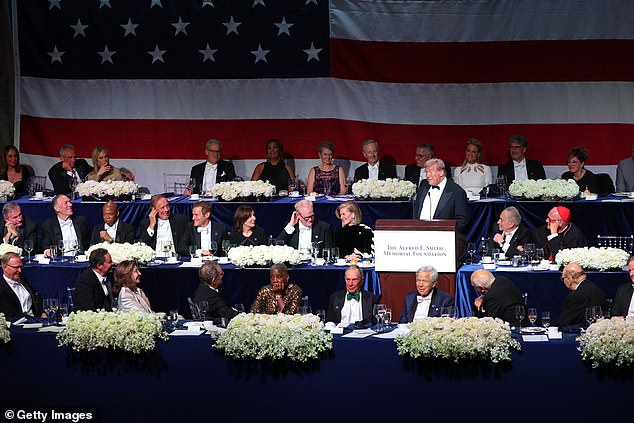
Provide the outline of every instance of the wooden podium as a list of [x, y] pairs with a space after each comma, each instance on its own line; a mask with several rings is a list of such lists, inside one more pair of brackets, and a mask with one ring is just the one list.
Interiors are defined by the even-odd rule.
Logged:
[[[464, 257], [466, 240], [464, 234], [457, 231], [457, 220], [434, 220], [390, 219], [378, 219], [376, 222], [375, 231], [404, 231], [411, 232], [412, 237], [424, 236], [426, 231], [450, 231], [455, 233], [455, 245], [456, 269]], [[379, 273], [382, 294], [381, 303], [385, 303], [388, 307], [392, 309], [393, 321], [398, 321], [401, 313], [405, 294], [416, 289], [415, 282], [415, 271], [383, 271]], [[437, 287], [455, 296], [455, 270], [451, 272], [440, 272], [438, 278]], [[423, 261], [414, 264], [416, 268], [426, 265], [433, 265], [433, 263]]]

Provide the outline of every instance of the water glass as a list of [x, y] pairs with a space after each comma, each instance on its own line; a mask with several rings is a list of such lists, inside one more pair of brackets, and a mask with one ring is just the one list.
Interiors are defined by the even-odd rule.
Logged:
[[325, 261], [325, 264], [328, 265], [331, 263], [331, 249], [329, 248], [324, 248], [322, 252], [322, 255]]
[[222, 240], [222, 248], [224, 255], [228, 255], [228, 253], [231, 247], [230, 242], [229, 240], [225, 239], [226, 240]]
[[384, 320], [384, 324], [388, 326], [391, 324], [392, 320], [392, 309], [390, 308], [386, 308], [385, 311], [383, 318]]
[[178, 314], [178, 310], [174, 309], [173, 309], [169, 311], [169, 313], [168, 318], [171, 323], [172, 328], [175, 329], [176, 329], [178, 322], [179, 318]]
[[332, 247], [331, 250], [331, 259], [334, 261], [338, 260], [340, 257], [339, 247]]
[[68, 304], [65, 302], [61, 302], [59, 305], [59, 311], [62, 318], [68, 317], [69, 312], [68, 308]]
[[234, 309], [239, 313], [244, 313], [245, 311], [244, 305], [241, 303], [237, 303], [234, 305]]
[[325, 310], [323, 309], [319, 309], [317, 311], [316, 309], [316, 314], [319, 318], [321, 323], [322, 322], [325, 322]]
[[211, 241], [210, 244], [210, 252], [212, 256], [217, 255], [218, 245], [217, 241]]
[[29, 239], [28, 239], [24, 241], [24, 250], [28, 253], [27, 262], [29, 262], [31, 261], [30, 254], [34, 247], [33, 245], [33, 241]]
[[188, 249], [192, 262], [195, 257], [196, 257], [197, 251], [198, 250], [197, 245], [190, 245], [189, 244]]
[[547, 329], [550, 325], [550, 312], [548, 311], [543, 311], [541, 315], [541, 318], [542, 326]]
[[53, 244], [49, 246], [50, 260], [51, 262], [55, 262], [57, 257], [58, 252], [58, 248], [57, 245]]
[[533, 307], [529, 308], [528, 309], [528, 319], [531, 325], [532, 327], [537, 319], [537, 312], [536, 308], [531, 308]]
[[208, 302], [203, 300], [198, 303], [198, 308], [200, 312], [200, 316], [201, 320], [204, 320], [208, 314], [209, 308]]

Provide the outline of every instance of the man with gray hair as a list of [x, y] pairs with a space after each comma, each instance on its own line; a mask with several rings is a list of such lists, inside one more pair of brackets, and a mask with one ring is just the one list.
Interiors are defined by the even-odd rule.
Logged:
[[326, 322], [333, 322], [345, 326], [356, 323], [366, 324], [371, 322], [375, 323], [373, 319], [373, 311], [374, 305], [379, 303], [379, 298], [372, 293], [362, 289], [363, 283], [365, 282], [363, 271], [358, 265], [350, 265], [345, 272], [345, 289], [336, 292], [331, 295], [326, 313]]
[[60, 161], [51, 167], [48, 172], [48, 176], [52, 183], [55, 194], [70, 194], [75, 186], [83, 180], [94, 169], [83, 159], [77, 159], [77, 156], [74, 145], [66, 144], [60, 148]]
[[356, 168], [354, 174], [354, 183], [362, 179], [383, 180], [390, 178], [397, 178], [396, 168], [393, 164], [382, 161], [379, 161], [379, 145], [377, 141], [373, 140], [365, 140], [362, 145], [362, 150], [363, 156], [367, 159], [367, 163], [365, 163]]
[[508, 322], [515, 322], [515, 306], [520, 305], [524, 306], [524, 300], [522, 294], [512, 281], [504, 277], [500, 276], [496, 277], [490, 271], [483, 269], [478, 269], [471, 276], [471, 284], [481, 295], [475, 299], [474, 303], [477, 310], [483, 317], [490, 317], [499, 318]]
[[37, 238], [38, 227], [36, 222], [28, 217], [23, 215], [20, 206], [16, 203], [11, 201], [6, 203], [2, 209], [3, 218], [0, 222], [0, 232], [3, 243], [11, 244], [23, 249], [25, 240], [30, 240], [32, 244], [32, 251], [38, 251]]
[[82, 216], [75, 215], [73, 211], [73, 204], [67, 195], [59, 194], [52, 199], [52, 205], [56, 215], [46, 220], [41, 224], [42, 234], [41, 246], [46, 256], [50, 255], [49, 249], [51, 245], [58, 245], [61, 240], [63, 243], [64, 252], [73, 252], [76, 245], [80, 253], [88, 249], [90, 244], [90, 228], [86, 219]]
[[334, 240], [329, 224], [316, 218], [314, 211], [312, 202], [307, 200], [301, 200], [294, 205], [295, 210], [292, 214], [290, 220], [277, 237], [277, 240], [281, 240], [287, 245], [299, 250], [311, 248], [311, 242], [320, 242], [320, 248], [330, 248], [334, 246]]
[[510, 156], [512, 160], [498, 167], [497, 175], [506, 177], [507, 186], [511, 184], [514, 180], [522, 181], [530, 179], [534, 180], [546, 178], [543, 166], [539, 161], [526, 159], [525, 152], [526, 154], [527, 141], [525, 137], [521, 135], [512, 135], [508, 142]]
[[416, 291], [409, 292], [405, 296], [403, 307], [399, 322], [402, 323], [408, 323], [426, 317], [441, 317], [443, 309], [448, 310], [445, 312], [453, 316], [453, 312], [448, 309], [454, 307], [454, 301], [450, 294], [436, 287], [438, 276], [437, 270], [432, 266], [425, 265], [419, 268], [416, 273]]
[[196, 181], [192, 191], [186, 190], [184, 195], [197, 194], [203, 194], [209, 191], [217, 182], [223, 182], [232, 181], [236, 176], [234, 165], [230, 162], [221, 159], [222, 144], [219, 140], [211, 139], [206, 144], [205, 153], [207, 157], [207, 161], [199, 164], [192, 167], [190, 177]]
[[508, 259], [522, 252], [526, 243], [534, 243], [531, 231], [523, 225], [521, 215], [516, 207], [511, 206], [504, 209], [500, 214], [497, 224], [498, 228], [493, 230], [489, 239], [489, 247], [491, 250], [500, 249]]
[[432, 144], [424, 143], [419, 143], [416, 148], [415, 157], [415, 163], [407, 165], [405, 168], [404, 179], [413, 183], [418, 187], [420, 184], [426, 177], [425, 165], [428, 160], [434, 158], [434, 149]]
[[218, 318], [226, 318], [227, 322], [237, 315], [237, 311], [228, 305], [219, 293], [219, 287], [222, 283], [224, 274], [219, 265], [215, 262], [207, 262], [203, 263], [198, 272], [200, 283], [193, 297], [193, 302], [197, 304], [205, 300], [208, 304], [208, 308], [207, 317]]

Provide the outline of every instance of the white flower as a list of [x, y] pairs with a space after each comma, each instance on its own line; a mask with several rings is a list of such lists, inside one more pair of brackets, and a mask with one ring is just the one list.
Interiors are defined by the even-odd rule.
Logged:
[[21, 255], [22, 253], [22, 249], [14, 245], [6, 243], [2, 243], [1, 245], [0, 243], [0, 257], [2, 257], [5, 253], [9, 252], [13, 252], [18, 254]]
[[133, 244], [127, 243], [122, 244], [120, 243], [114, 243], [102, 242], [92, 246], [86, 251], [86, 255], [89, 256], [91, 252], [98, 248], [103, 248], [107, 250], [111, 256], [113, 262], [117, 264], [125, 260], [136, 260], [142, 262], [149, 262], [154, 261], [156, 254], [152, 248], [143, 243], [137, 243]]
[[501, 361], [510, 361], [511, 348], [521, 349], [520, 344], [512, 338], [508, 325], [500, 319], [487, 317], [483, 318], [467, 318], [455, 319], [454, 318], [425, 318], [417, 320], [410, 324], [410, 332], [396, 337], [397, 350], [400, 355], [408, 355], [413, 358], [424, 357], [431, 357], [452, 360], [456, 362], [462, 359], [482, 359], [497, 363]]
[[580, 342], [579, 348], [583, 359], [592, 361], [592, 367], [597, 367], [601, 364], [608, 364], [612, 363], [618, 366], [634, 364], [634, 319], [611, 318], [613, 319], [600, 319], [588, 327], [587, 332], [576, 339]]
[[137, 184], [131, 181], [107, 181], [99, 182], [91, 180], [86, 180], [88, 181], [78, 184], [75, 190], [80, 196], [92, 196], [100, 198], [108, 196], [117, 197], [124, 195], [130, 195], [138, 193], [139, 188]]
[[622, 269], [628, 262], [629, 254], [623, 250], [614, 248], [582, 247], [584, 248], [573, 248], [561, 250], [556, 254], [555, 261], [560, 265], [566, 265], [570, 263], [576, 263], [585, 269], [591, 269], [603, 271], [609, 269]]
[[2, 342], [7, 343], [11, 340], [9, 329], [8, 331], [8, 325], [4, 315], [4, 313], [0, 313], [0, 341], [4, 341]]
[[572, 179], [567, 180], [557, 179], [553, 180], [547, 179], [543, 180], [535, 180], [513, 181], [509, 187], [509, 193], [515, 197], [521, 197], [529, 199], [548, 197], [552, 198], [571, 199], [576, 197], [579, 193], [579, 188], [576, 182]]
[[155, 341], [157, 337], [167, 341], [167, 335], [163, 330], [162, 326], [158, 319], [152, 314], [135, 311], [124, 312], [81, 311], [75, 313], [71, 313], [64, 329], [57, 334], [58, 346], [67, 345], [76, 350], [93, 350], [97, 348], [103, 348], [120, 349], [138, 354], [144, 351], [152, 351], [155, 347]]
[[215, 340], [214, 348], [224, 351], [226, 355], [236, 358], [246, 358], [279, 360], [287, 357], [294, 361], [304, 362], [318, 358], [321, 353], [332, 348], [332, 335], [326, 333], [320, 321], [318, 316], [310, 314], [306, 315], [280, 315], [248, 314], [242, 313], [231, 320], [225, 332], [213, 332], [212, 336]]
[[0, 197], [8, 197], [14, 195], [15, 191], [15, 188], [13, 184], [7, 181], [1, 180], [0, 181]]
[[232, 263], [237, 266], [267, 266], [278, 263], [287, 263], [293, 265], [301, 263], [301, 255], [299, 251], [289, 246], [269, 246], [261, 245], [259, 246], [242, 246], [231, 248], [227, 254]]
[[261, 197], [272, 197], [275, 192], [275, 186], [267, 182], [261, 181], [256, 181], [224, 182], [216, 183], [208, 193], [215, 197], [228, 201], [234, 200], [235, 198], [252, 196]]
[[409, 181], [390, 178], [384, 180], [363, 179], [353, 184], [352, 191], [355, 196], [361, 198], [410, 198], [416, 192], [416, 185]]

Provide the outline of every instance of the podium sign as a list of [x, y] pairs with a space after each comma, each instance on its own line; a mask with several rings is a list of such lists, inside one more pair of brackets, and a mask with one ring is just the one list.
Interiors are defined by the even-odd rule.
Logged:
[[379, 230], [374, 233], [375, 255], [375, 271], [402, 272], [414, 272], [424, 265], [431, 265], [439, 272], [456, 272], [456, 266], [456, 240], [454, 231], [435, 231], [431, 230], [423, 231], [399, 230]]

